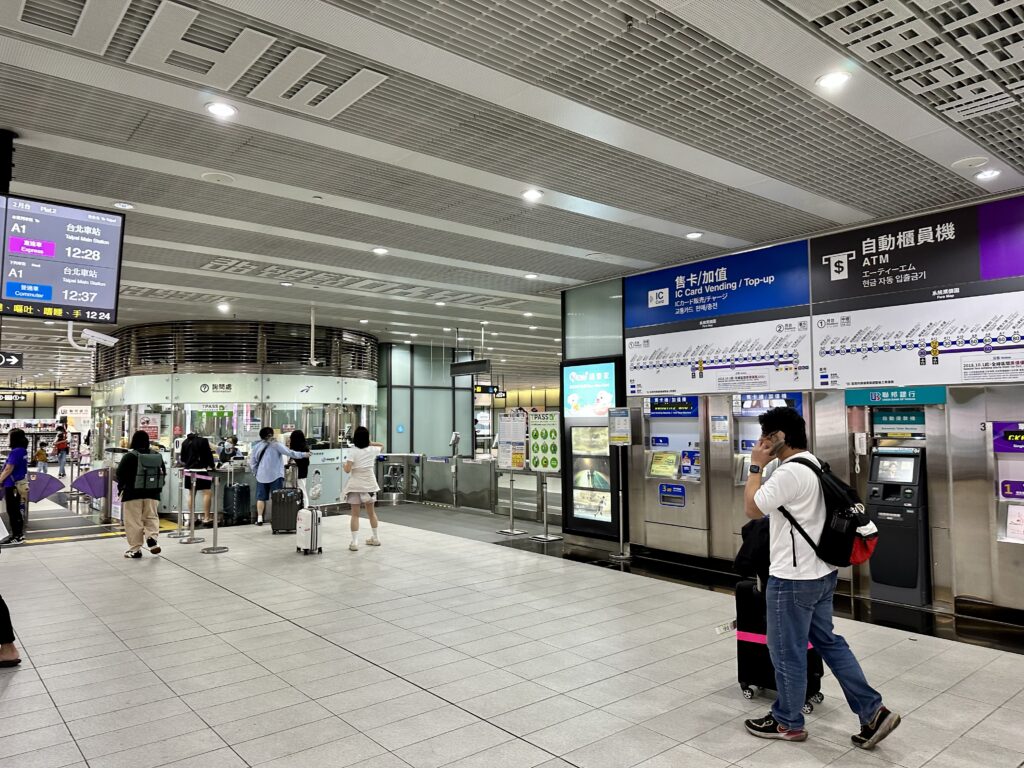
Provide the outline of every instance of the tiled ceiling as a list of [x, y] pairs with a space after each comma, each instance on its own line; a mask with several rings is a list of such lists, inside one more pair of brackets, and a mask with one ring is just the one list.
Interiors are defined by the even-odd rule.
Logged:
[[[22, 133], [12, 191], [102, 207], [129, 200], [120, 323], [222, 317], [216, 304], [226, 300], [237, 318], [306, 322], [315, 303], [319, 322], [370, 331], [385, 341], [471, 346], [494, 359], [507, 387], [557, 386], [561, 288], [742, 248], [1009, 191], [1024, 168], [1021, 101], [1024, 90], [1024, 4], [1013, 0], [741, 0], [772, 13], [774, 44], [797, 53], [825, 43], [859, 65], [854, 76], [884, 91], [909, 124], [937, 118], [941, 129], [914, 143], [881, 129], [866, 114], [780, 71], [777, 64], [704, 30], [686, 12], [710, 0], [444, 0], [290, 0], [285, 4], [240, 0], [7, 0], [0, 15], [0, 125]], [[62, 327], [15, 319], [4, 323], [4, 344], [26, 349], [30, 379], [81, 384], [89, 359], [69, 348]], [[987, 187], [935, 157], [931, 145], [964, 147], [1005, 171], [1001, 187]], [[336, 115], [315, 114], [335, 90], [366, 69], [388, 78]], [[260, 96], [302, 51], [314, 62], [274, 101]], [[182, 12], [190, 21], [182, 38], [154, 57], [168, 37], [167, 19]], [[202, 106], [220, 98], [240, 109], [230, 121], [215, 121]], [[527, 204], [518, 194], [532, 185], [546, 192], [539, 204]], [[315, 90], [306, 107], [286, 100]], [[391, 250], [383, 259], [368, 252], [375, 245]]]

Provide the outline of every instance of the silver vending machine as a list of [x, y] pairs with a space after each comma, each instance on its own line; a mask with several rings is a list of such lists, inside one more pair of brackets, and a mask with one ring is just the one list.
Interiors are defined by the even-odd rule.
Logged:
[[694, 396], [659, 396], [642, 398], [642, 461], [633, 460], [631, 488], [640, 511], [631, 531], [634, 541], [652, 549], [701, 557], [709, 556], [709, 520], [704, 468], [706, 449], [700, 397]]

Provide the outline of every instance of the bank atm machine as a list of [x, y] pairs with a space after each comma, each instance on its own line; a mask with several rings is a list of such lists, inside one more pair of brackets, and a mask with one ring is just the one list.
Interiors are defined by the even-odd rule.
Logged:
[[931, 573], [925, 452], [924, 447], [876, 447], [872, 450], [865, 505], [868, 514], [879, 530], [878, 544], [870, 562], [872, 598], [911, 606], [925, 606], [931, 603]]
[[699, 397], [694, 396], [644, 397], [642, 407], [642, 420], [644, 456], [643, 463], [643, 532], [646, 546], [652, 549], [702, 557], [709, 556], [709, 530], [708, 509], [703, 468], [706, 455]]

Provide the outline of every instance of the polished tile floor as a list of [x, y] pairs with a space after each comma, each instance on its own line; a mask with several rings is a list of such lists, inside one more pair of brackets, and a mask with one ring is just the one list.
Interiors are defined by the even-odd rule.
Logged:
[[184, 768], [359, 766], [363, 768], [524, 768], [574, 765], [583, 768], [751, 768], [1018, 767], [1024, 760], [1024, 657], [869, 625], [838, 622], [890, 706], [905, 713], [904, 725], [871, 755], [849, 746], [855, 723], [831, 677], [825, 681], [826, 700], [809, 719], [810, 740], [803, 744], [760, 741], [742, 731], [743, 717], [766, 711], [769, 701], [744, 701], [735, 682], [735, 638], [714, 629], [733, 616], [732, 599], [726, 595], [395, 524], [382, 527], [383, 547], [347, 551], [347, 517], [327, 519], [323, 556], [296, 555], [291, 536], [272, 536], [268, 527], [229, 528], [220, 539], [231, 551], [215, 556], [164, 538], [165, 556], [125, 561], [123, 541], [101, 540], [2, 551], [0, 587], [11, 608], [26, 662], [17, 671], [0, 671], [0, 768], [146, 768], [169, 765]]

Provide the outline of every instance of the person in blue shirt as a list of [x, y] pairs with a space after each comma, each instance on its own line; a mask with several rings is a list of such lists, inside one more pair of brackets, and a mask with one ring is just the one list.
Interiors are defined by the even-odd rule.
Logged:
[[266, 502], [274, 491], [283, 488], [286, 456], [296, 459], [309, 458], [309, 452], [293, 451], [276, 441], [273, 428], [265, 427], [260, 430], [260, 442], [254, 444], [250, 453], [250, 466], [257, 481], [257, 526], [263, 525], [263, 519]]
[[15, 428], [9, 432], [9, 442], [10, 450], [4, 467], [0, 474], [0, 482], [4, 490], [6, 509], [11, 525], [11, 544], [20, 544], [24, 542], [24, 518], [22, 512], [22, 499], [20, 490], [27, 494], [28, 452], [29, 443], [25, 430]]

